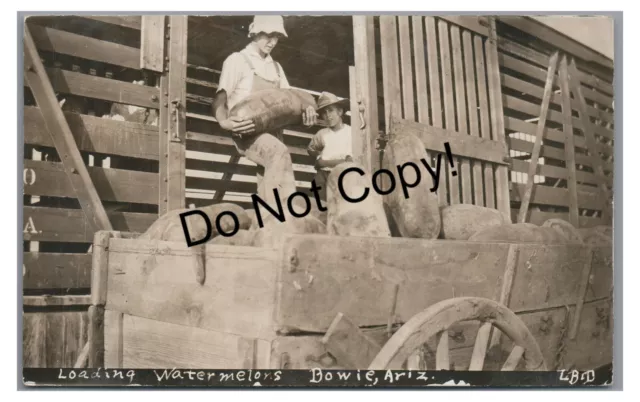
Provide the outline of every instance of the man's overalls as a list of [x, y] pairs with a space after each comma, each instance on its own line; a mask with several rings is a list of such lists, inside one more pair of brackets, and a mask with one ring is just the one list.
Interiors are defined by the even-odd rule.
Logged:
[[[266, 133], [255, 135], [250, 134], [242, 137], [233, 134], [232, 138], [239, 153], [264, 168], [263, 172], [259, 169], [257, 175], [257, 194], [272, 208], [277, 212], [278, 209], [273, 189], [277, 189], [279, 197], [283, 202], [283, 209], [287, 209], [286, 202], [287, 198], [296, 191], [295, 181], [291, 157], [286, 146], [283, 141], [282, 130], [272, 134]], [[280, 69], [278, 63], [274, 62], [278, 77], [275, 81], [270, 81], [256, 74], [254, 66], [247, 55], [241, 52], [253, 73], [253, 79], [251, 93], [267, 89], [280, 88]]]

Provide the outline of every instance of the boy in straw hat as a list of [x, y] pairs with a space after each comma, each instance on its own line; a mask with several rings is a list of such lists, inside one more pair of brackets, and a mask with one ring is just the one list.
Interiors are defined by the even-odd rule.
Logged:
[[[282, 17], [275, 15], [257, 15], [250, 25], [248, 35], [251, 41], [244, 49], [228, 56], [223, 63], [219, 84], [213, 103], [213, 114], [223, 129], [232, 133], [234, 143], [239, 153], [264, 168], [264, 174], [258, 174], [258, 195], [270, 205], [274, 207], [278, 204], [275, 199], [274, 189], [278, 190], [279, 199], [285, 200], [296, 191], [295, 181], [291, 157], [286, 146], [282, 141], [282, 132], [254, 135], [255, 127], [252, 121], [229, 117], [228, 115], [233, 106], [253, 93], [261, 90], [275, 88], [290, 88], [288, 81], [282, 68], [278, 62], [274, 61], [270, 54], [281, 38], [288, 36], [285, 30]], [[316, 113], [313, 107], [309, 107], [303, 115], [303, 121], [306, 126], [312, 126], [316, 121]]]
[[315, 179], [316, 184], [321, 188], [319, 192], [320, 198], [324, 201], [326, 201], [327, 192], [326, 188], [327, 184], [327, 179], [332, 168], [346, 161], [352, 161], [352, 144], [351, 127], [343, 122], [343, 116], [349, 105], [349, 99], [340, 99], [335, 95], [327, 92], [323, 92], [318, 99], [318, 114], [327, 122], [328, 126], [318, 131], [309, 144], [307, 150], [308, 154], [316, 158], [316, 167], [317, 173]]

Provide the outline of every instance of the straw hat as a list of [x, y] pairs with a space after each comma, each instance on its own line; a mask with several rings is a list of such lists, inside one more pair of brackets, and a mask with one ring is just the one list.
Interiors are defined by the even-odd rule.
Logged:
[[322, 92], [318, 99], [317, 104], [318, 106], [317, 111], [319, 112], [323, 109], [331, 105], [337, 105], [342, 107], [345, 109], [349, 109], [349, 99], [340, 99], [335, 95], [331, 93], [327, 92]]
[[283, 17], [278, 15], [255, 15], [252, 23], [250, 24], [248, 36], [251, 37], [251, 35], [260, 33], [261, 32], [268, 34], [275, 32], [282, 34], [284, 37], [288, 37], [284, 27]]

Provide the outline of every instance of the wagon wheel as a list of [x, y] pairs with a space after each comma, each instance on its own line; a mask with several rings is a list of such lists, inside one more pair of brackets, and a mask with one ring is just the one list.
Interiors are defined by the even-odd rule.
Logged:
[[536, 341], [524, 323], [513, 312], [503, 305], [495, 301], [483, 298], [463, 297], [442, 301], [426, 309], [413, 317], [396, 332], [383, 347], [370, 365], [369, 370], [403, 369], [403, 364], [432, 337], [441, 334], [440, 340], [436, 354], [436, 370], [449, 370], [448, 330], [453, 324], [463, 321], [477, 320], [483, 323], [478, 332], [471, 359], [469, 370], [482, 370], [486, 353], [490, 330], [493, 325], [514, 342], [514, 347], [502, 368], [503, 371], [513, 371], [522, 358], [528, 371], [545, 371], [546, 367], [542, 353]]

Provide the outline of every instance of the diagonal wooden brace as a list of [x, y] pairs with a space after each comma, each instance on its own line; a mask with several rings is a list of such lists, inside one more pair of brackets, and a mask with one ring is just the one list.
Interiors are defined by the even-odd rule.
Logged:
[[555, 52], [550, 59], [546, 80], [542, 102], [541, 109], [536, 132], [536, 136], [530, 162], [527, 180], [524, 193], [522, 197], [520, 208], [517, 219], [517, 223], [525, 223], [529, 206], [532, 195], [534, 183], [534, 179], [537, 169], [542, 143], [550, 101], [553, 90], [553, 84], [558, 58], [558, 52]]
[[41, 112], [56, 149], [60, 156], [65, 170], [83, 210], [94, 231], [103, 230], [113, 230], [112, 226], [89, 174], [65, 117], [57, 100], [49, 78], [42, 63], [32, 36], [27, 25], [25, 23], [24, 48], [24, 76]]

